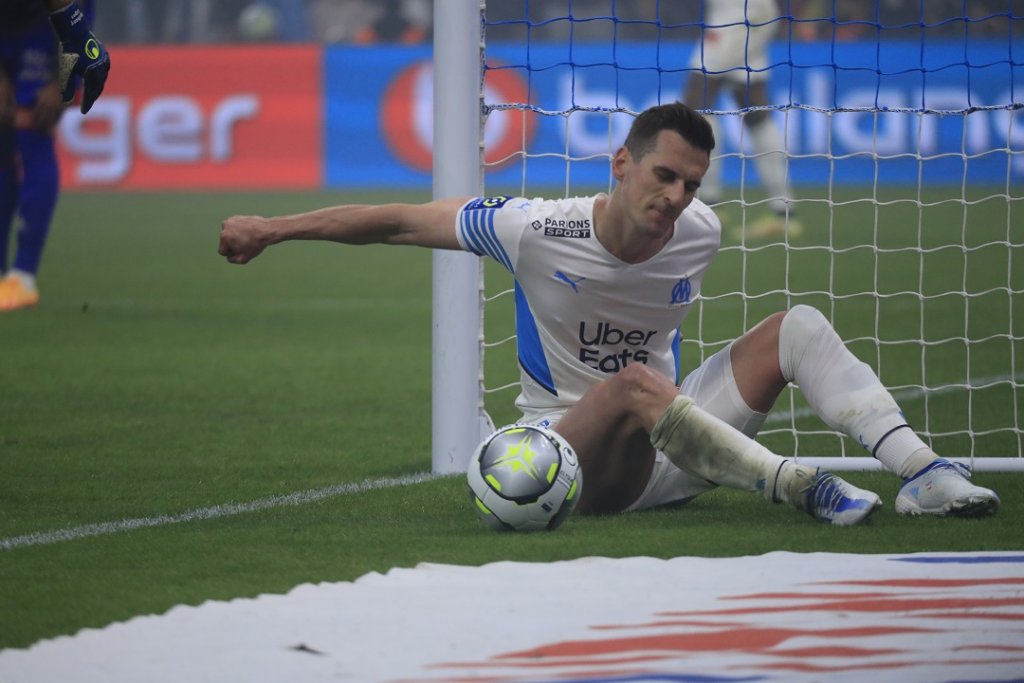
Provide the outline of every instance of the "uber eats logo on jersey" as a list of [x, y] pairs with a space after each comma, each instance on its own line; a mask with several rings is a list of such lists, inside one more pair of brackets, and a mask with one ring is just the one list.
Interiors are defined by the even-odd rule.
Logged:
[[[589, 238], [591, 233], [591, 219], [586, 219], [572, 220], [549, 218], [545, 218], [543, 222], [544, 231], [544, 235], [548, 237], [575, 238]], [[535, 229], [539, 228], [539, 221], [535, 221], [533, 225]]]
[[[618, 372], [631, 362], [648, 363], [649, 351], [645, 348], [657, 331], [653, 330], [622, 330], [607, 322], [590, 323], [581, 320], [579, 328], [579, 341], [581, 345], [578, 355], [582, 363], [606, 373]], [[620, 347], [609, 352], [608, 347]]]

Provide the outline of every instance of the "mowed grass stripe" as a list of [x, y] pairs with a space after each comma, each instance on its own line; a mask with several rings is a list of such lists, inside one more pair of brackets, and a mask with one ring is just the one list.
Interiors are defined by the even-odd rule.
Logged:
[[[245, 503], [229, 503], [191, 510], [175, 515], [161, 515], [85, 525], [0, 539], [0, 550], [9, 550], [21, 547], [44, 545], [96, 536], [112, 534], [157, 526], [215, 519], [288, 506], [297, 506], [335, 497], [415, 484], [430, 480], [438, 475], [423, 473], [390, 478], [369, 479], [356, 483], [349, 483], [273, 496]], [[771, 414], [767, 422], [778, 423], [815, 415], [809, 408], [799, 409], [792, 411], [778, 411]], [[925, 392], [918, 390], [907, 390], [893, 394], [898, 401], [908, 401], [923, 398]], [[984, 385], [995, 381], [1017, 380], [1021, 377], [999, 376], [977, 379], [973, 384]], [[954, 391], [961, 387], [950, 387], [939, 391]]]
[[0, 539], [0, 550], [8, 550], [23, 547], [43, 545], [158, 526], [196, 521], [204, 521], [275, 508], [303, 505], [334, 497], [362, 493], [381, 489], [412, 485], [432, 479], [436, 476], [427, 472], [399, 477], [378, 479], [332, 486], [269, 497], [245, 503], [230, 503], [192, 510], [175, 515], [162, 515], [86, 525], [45, 532], [38, 532], [4, 539]]

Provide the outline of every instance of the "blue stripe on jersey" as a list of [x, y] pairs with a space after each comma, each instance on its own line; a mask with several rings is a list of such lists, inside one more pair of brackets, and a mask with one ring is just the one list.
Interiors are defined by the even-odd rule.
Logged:
[[471, 221], [470, 214], [464, 210], [460, 215], [460, 231], [464, 242], [475, 255], [482, 256], [486, 254], [481, 243], [477, 238], [476, 233], [471, 230]]
[[677, 384], [683, 379], [680, 376], [680, 347], [682, 336], [679, 329], [677, 329], [674, 334], [674, 338], [671, 345], [675, 367], [675, 380]]
[[463, 209], [460, 220], [460, 228], [465, 242], [473, 253], [480, 255], [487, 255], [494, 259], [511, 273], [515, 273], [509, 257], [497, 238], [494, 227], [494, 209]]
[[483, 223], [483, 238], [489, 247], [488, 252], [491, 256], [505, 267], [509, 272], [514, 274], [513, 267], [511, 261], [503, 247], [500, 243], [495, 232], [494, 221], [496, 210], [485, 210], [481, 220]]
[[518, 356], [520, 364], [526, 373], [553, 395], [558, 396], [539, 336], [535, 320], [526, 297], [517, 280], [514, 289], [515, 293], [516, 327]]

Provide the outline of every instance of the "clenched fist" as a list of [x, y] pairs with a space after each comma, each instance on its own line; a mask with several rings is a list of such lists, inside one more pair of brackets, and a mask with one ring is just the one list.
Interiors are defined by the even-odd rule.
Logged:
[[247, 263], [258, 256], [270, 243], [268, 219], [258, 216], [233, 216], [222, 222], [218, 249], [218, 253], [226, 258], [230, 263], [241, 264]]

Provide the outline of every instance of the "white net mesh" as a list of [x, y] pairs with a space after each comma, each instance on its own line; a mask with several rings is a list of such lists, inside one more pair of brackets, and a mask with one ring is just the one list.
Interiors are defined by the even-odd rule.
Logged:
[[[724, 227], [721, 253], [683, 330], [683, 374], [772, 312], [800, 303], [813, 304], [827, 316], [853, 352], [873, 367], [903, 407], [911, 424], [941, 453], [953, 456], [1024, 456], [1024, 230], [1019, 207], [1024, 169], [1024, 17], [1021, 2], [729, 2], [726, 11], [709, 3], [526, 0], [488, 5], [485, 22], [486, 193], [532, 196], [582, 195], [612, 189], [609, 162], [636, 113], [652, 104], [685, 98], [715, 121], [718, 143], [701, 197], [715, 205]], [[488, 270], [485, 383], [488, 408], [498, 422], [514, 419], [516, 368], [509, 276]], [[761, 433], [776, 452], [807, 456], [863, 454], [860, 448], [829, 429], [810, 412], [797, 389], [785, 392]], [[723, 56], [729, 42], [741, 58]]]

